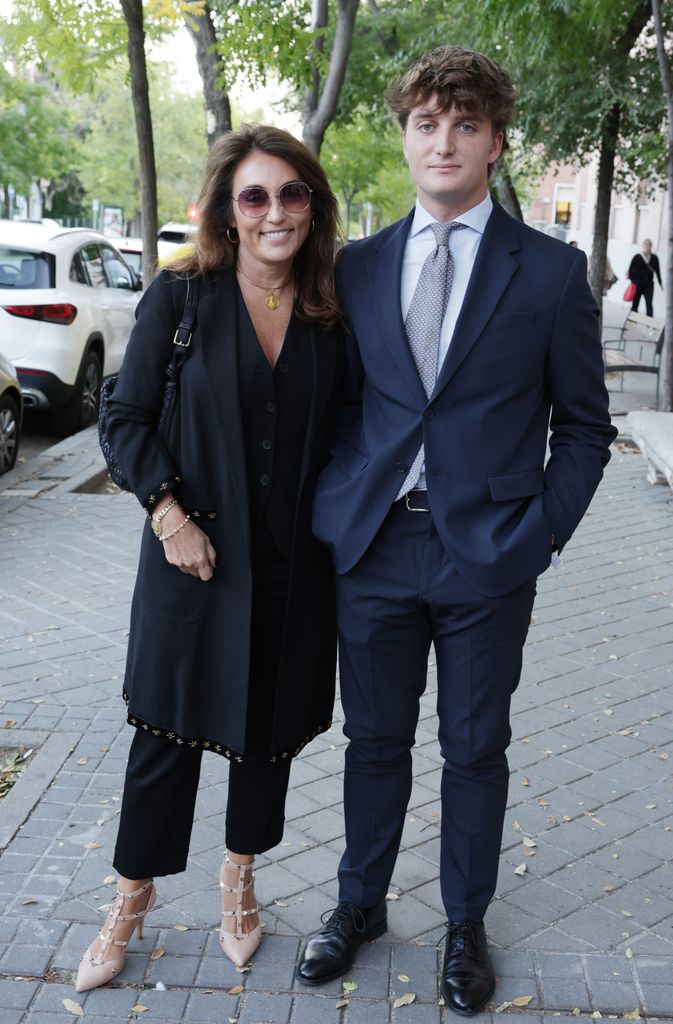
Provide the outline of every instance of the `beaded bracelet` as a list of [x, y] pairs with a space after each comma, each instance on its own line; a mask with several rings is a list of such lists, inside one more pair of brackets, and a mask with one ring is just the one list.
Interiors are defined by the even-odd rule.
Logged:
[[172, 537], [183, 528], [184, 528], [188, 521], [190, 521], [191, 516], [187, 514], [184, 520], [168, 533], [168, 534], [160, 536], [158, 539], [163, 543], [168, 539]]

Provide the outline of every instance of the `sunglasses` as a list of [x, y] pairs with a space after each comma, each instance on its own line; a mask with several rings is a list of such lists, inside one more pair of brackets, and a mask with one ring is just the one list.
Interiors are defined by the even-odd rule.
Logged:
[[278, 192], [272, 197], [267, 190], [259, 186], [250, 186], [242, 189], [238, 196], [231, 198], [237, 203], [241, 213], [252, 218], [262, 217], [272, 206], [272, 198], [277, 198], [283, 210], [289, 213], [300, 213], [310, 206], [312, 189], [299, 180], [285, 183]]

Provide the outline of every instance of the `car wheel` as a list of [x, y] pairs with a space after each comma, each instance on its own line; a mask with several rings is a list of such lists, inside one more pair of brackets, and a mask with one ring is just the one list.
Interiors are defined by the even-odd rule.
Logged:
[[18, 452], [19, 440], [19, 408], [15, 399], [9, 395], [4, 395], [0, 400], [0, 475], [14, 468]]
[[82, 363], [73, 395], [63, 407], [52, 414], [52, 422], [55, 430], [62, 436], [68, 436], [96, 422], [98, 414], [102, 373], [100, 361], [95, 352], [89, 351], [85, 356]]

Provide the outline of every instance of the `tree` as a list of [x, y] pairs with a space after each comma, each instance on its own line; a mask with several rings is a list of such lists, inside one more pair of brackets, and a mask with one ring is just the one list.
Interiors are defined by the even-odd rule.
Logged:
[[659, 66], [667, 113], [667, 145], [666, 150], [667, 168], [668, 216], [668, 233], [666, 283], [666, 310], [665, 339], [662, 362], [663, 376], [663, 410], [669, 412], [673, 411], [673, 79], [670, 62], [666, 50], [666, 39], [660, 0], [652, 0], [652, 8]]
[[78, 147], [69, 126], [69, 114], [65, 107], [52, 100], [47, 89], [43, 85], [31, 83], [16, 75], [12, 75], [0, 63], [0, 183], [5, 191], [6, 215], [10, 216], [9, 186], [22, 193], [28, 193], [34, 182], [56, 178], [67, 171], [72, 151]]
[[345, 78], [352, 41], [359, 0], [336, 0], [336, 25], [328, 63], [325, 70], [324, 45], [329, 13], [328, 0], [313, 0], [312, 30], [313, 36], [312, 80], [305, 90], [303, 108], [303, 140], [314, 153], [319, 154], [326, 131], [336, 114], [341, 89]]
[[226, 79], [225, 67], [221, 54], [218, 50], [218, 39], [212, 10], [209, 5], [201, 0], [186, 0], [184, 15], [185, 23], [195, 45], [198, 67], [202, 79], [206, 116], [206, 130], [209, 149], [223, 133], [231, 130], [231, 109], [228, 94], [223, 84]]

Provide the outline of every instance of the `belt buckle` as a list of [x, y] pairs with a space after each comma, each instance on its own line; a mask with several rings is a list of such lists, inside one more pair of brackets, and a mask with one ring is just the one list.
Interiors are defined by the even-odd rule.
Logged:
[[409, 503], [409, 496], [412, 492], [411, 490], [405, 494], [405, 505], [407, 510], [413, 513], [425, 513], [429, 512], [429, 509], [420, 508], [416, 508], [412, 507]]

